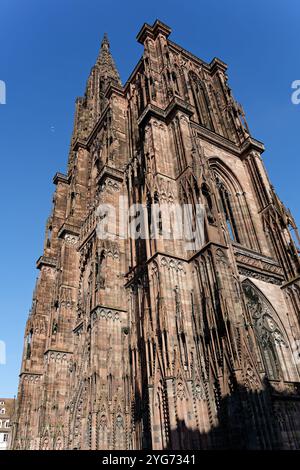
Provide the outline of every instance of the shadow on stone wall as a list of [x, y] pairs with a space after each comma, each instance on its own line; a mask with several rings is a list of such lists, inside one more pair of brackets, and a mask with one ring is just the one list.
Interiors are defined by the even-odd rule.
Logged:
[[277, 392], [269, 382], [265, 380], [263, 392], [249, 392], [245, 387], [239, 386], [229, 395], [219, 402], [217, 414], [219, 425], [207, 433], [202, 433], [197, 430], [189, 429], [184, 421], [178, 421], [176, 429], [171, 430], [167, 449], [180, 450], [213, 449], [243, 450], [260, 449], [271, 450], [300, 449], [300, 396], [297, 384], [291, 387], [294, 392]]

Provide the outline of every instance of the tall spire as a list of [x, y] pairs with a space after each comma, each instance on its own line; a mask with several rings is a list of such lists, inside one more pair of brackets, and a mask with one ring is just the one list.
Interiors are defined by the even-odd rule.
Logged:
[[100, 76], [110, 81], [114, 81], [116, 85], [121, 85], [120, 77], [113, 58], [110, 51], [110, 46], [107, 34], [106, 32], [103, 37], [99, 54], [96, 63], [96, 67], [98, 68]]

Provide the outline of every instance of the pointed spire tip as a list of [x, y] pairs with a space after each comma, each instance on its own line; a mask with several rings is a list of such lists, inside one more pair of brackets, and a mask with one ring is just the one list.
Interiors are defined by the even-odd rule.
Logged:
[[110, 45], [107, 33], [105, 32], [103, 36], [102, 43], [101, 41], [101, 46], [102, 50], [105, 46], [108, 48], [110, 47]]
[[98, 57], [96, 62], [96, 66], [100, 72], [101, 75], [107, 77], [111, 80], [115, 81], [117, 84], [121, 85], [120, 77], [118, 72], [110, 50], [110, 45], [107, 33], [104, 33], [103, 40], [102, 38], [101, 46]]

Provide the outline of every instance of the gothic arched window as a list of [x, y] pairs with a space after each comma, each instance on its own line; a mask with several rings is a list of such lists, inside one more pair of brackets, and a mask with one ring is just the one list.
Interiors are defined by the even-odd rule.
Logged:
[[206, 184], [207, 183], [203, 183], [201, 187], [201, 191], [203, 196], [204, 196], [205, 202], [205, 208], [208, 221], [212, 225], [215, 221], [213, 214], [213, 205], [211, 196], [209, 188]]
[[216, 157], [212, 157], [210, 160], [210, 165], [214, 173], [216, 187], [219, 197], [219, 209], [223, 212], [229, 235], [232, 241], [236, 242], [259, 252], [261, 251], [256, 229], [254, 224], [253, 219], [245, 193], [238, 179], [222, 160]]
[[[161, 210], [157, 210], [156, 208], [155, 214], [155, 218], [156, 216], [157, 220], [155, 220], [155, 224], [157, 224], [158, 232], [160, 236], [162, 233], [162, 214]], [[159, 195], [157, 191], [155, 191], [153, 200], [154, 204], [160, 205]]]
[[112, 401], [113, 395], [113, 381], [112, 374], [109, 374], [108, 377], [108, 397], [109, 401]]
[[283, 379], [292, 381], [297, 379], [297, 374], [289, 342], [278, 317], [275, 311], [259, 290], [249, 281], [245, 280], [243, 283], [243, 290], [245, 297], [248, 310], [253, 322], [254, 329], [258, 342], [261, 354], [262, 364], [267, 376], [271, 380], [278, 380]]
[[97, 251], [96, 257], [95, 268], [95, 272], [96, 290], [101, 289], [105, 287], [104, 266], [105, 256], [105, 253], [103, 249], [100, 253], [100, 255]]
[[230, 237], [234, 241], [240, 243], [240, 239], [235, 218], [234, 216], [234, 212], [231, 194], [226, 187], [223, 181], [222, 182], [217, 175], [216, 179], [222, 207]]
[[50, 223], [47, 228], [46, 246], [48, 248], [50, 248], [51, 244], [52, 229], [52, 225]]
[[175, 92], [175, 93], [179, 95], [180, 94], [178, 80], [177, 76], [175, 72], [172, 72], [172, 80]]
[[30, 359], [31, 355], [31, 346], [33, 333], [33, 329], [32, 327], [27, 335], [26, 340], [26, 359]]
[[209, 99], [205, 85], [201, 79], [193, 72], [189, 74], [192, 91], [195, 106], [199, 124], [209, 129], [214, 130], [214, 128], [211, 116], [209, 101]]

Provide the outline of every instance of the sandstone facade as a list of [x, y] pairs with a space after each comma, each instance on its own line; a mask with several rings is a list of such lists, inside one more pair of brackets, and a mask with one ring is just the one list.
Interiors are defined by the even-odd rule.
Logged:
[[[122, 85], [105, 35], [97, 61], [89, 76], [84, 97], [78, 98], [67, 175], [56, 173], [53, 209], [47, 222], [44, 251], [37, 263], [40, 272], [26, 329], [13, 442], [14, 449], [192, 449], [233, 448], [294, 449], [300, 446], [299, 312], [300, 268], [298, 253], [291, 231], [297, 235], [295, 222], [276, 194], [268, 178], [261, 156], [265, 147], [250, 134], [242, 108], [235, 100], [227, 81], [226, 64], [216, 58], [207, 64], [171, 41], [169, 27], [157, 20], [153, 26], [144, 24], [137, 38], [144, 48], [143, 54], [126, 84]], [[109, 204], [118, 209], [121, 200], [146, 206], [145, 229], [150, 229], [153, 206], [181, 204], [205, 206], [204, 239], [201, 247], [163, 237], [164, 218], [160, 219], [157, 238], [134, 239], [120, 235], [120, 215], [111, 237], [104, 239], [97, 235], [97, 225], [106, 216], [98, 212], [99, 204]], [[192, 211], [192, 226], [196, 214]]]

